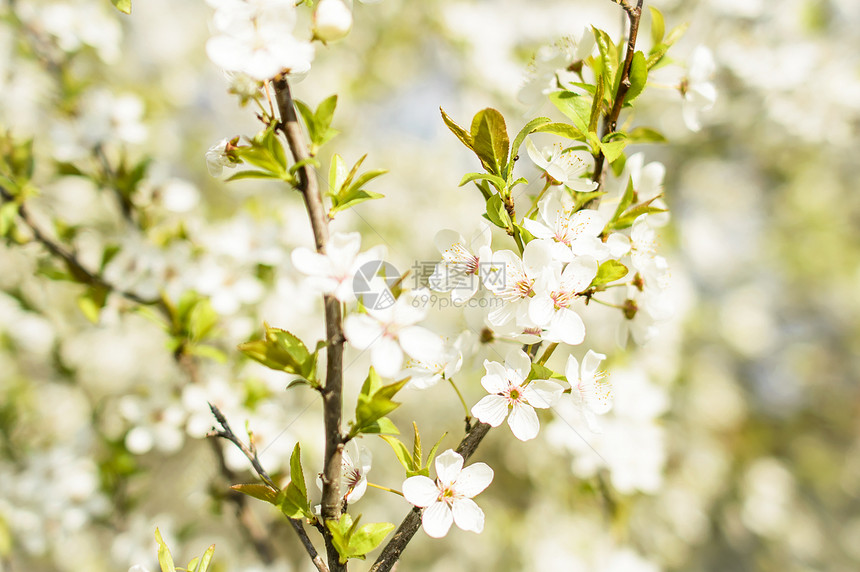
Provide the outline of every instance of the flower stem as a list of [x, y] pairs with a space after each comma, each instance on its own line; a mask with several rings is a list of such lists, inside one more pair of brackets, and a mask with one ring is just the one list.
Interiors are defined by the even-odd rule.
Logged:
[[538, 209], [538, 204], [546, 192], [552, 185], [551, 179], [547, 176], [546, 182], [543, 188], [538, 195], [534, 200], [532, 207], [528, 210], [525, 216], [527, 218], [532, 214]]
[[615, 304], [603, 301], [594, 297], [589, 298], [590, 303], [591, 302], [595, 302], [603, 305], [606, 306], [618, 309], [622, 311], [626, 309], [622, 306]]
[[449, 382], [456, 393], [464, 409], [466, 417], [467, 423], [471, 420], [471, 416], [470, 411], [467, 405], [463, 396], [458, 388], [454, 382], [452, 378], [446, 378]]
[[368, 481], [367, 484], [368, 486], [389, 492], [396, 494], [403, 497], [403, 493], [399, 491], [383, 486], [372, 483]]
[[536, 363], [543, 366], [558, 346], [558, 343], [552, 343], [548, 345], [541, 357], [540, 357]]

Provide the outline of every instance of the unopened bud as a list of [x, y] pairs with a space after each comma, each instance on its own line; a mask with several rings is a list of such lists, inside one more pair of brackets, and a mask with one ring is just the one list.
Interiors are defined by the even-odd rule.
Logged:
[[341, 0], [320, 0], [316, 8], [314, 15], [314, 38], [320, 40], [324, 43], [332, 42], [344, 38], [349, 32], [351, 28], [353, 19], [351, 9]]

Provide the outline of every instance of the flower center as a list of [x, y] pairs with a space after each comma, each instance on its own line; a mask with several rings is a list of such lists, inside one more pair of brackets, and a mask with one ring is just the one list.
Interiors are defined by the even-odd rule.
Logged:
[[550, 296], [554, 303], [554, 308], [557, 310], [569, 307], [573, 298], [573, 293], [564, 291], [553, 291]]

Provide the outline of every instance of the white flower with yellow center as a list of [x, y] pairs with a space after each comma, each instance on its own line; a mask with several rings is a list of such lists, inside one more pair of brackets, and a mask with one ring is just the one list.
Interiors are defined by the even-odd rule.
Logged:
[[483, 225], [479, 231], [468, 241], [460, 234], [453, 230], [445, 229], [438, 232], [434, 240], [435, 245], [442, 255], [443, 260], [437, 264], [432, 275], [428, 279], [430, 287], [435, 291], [446, 292], [450, 291], [452, 300], [456, 304], [461, 304], [472, 298], [478, 290], [482, 268], [482, 262], [486, 263], [491, 257], [490, 243], [491, 239], [491, 231], [489, 225]]
[[606, 225], [605, 217], [597, 211], [588, 209], [572, 212], [573, 202], [569, 194], [561, 188], [553, 188], [548, 190], [538, 203], [538, 217], [534, 220], [527, 218], [523, 219], [523, 225], [535, 238], [550, 240], [553, 246], [553, 257], [560, 261], [569, 262], [574, 256], [585, 255], [591, 256], [599, 260], [605, 259], [609, 251], [598, 237]]
[[522, 350], [514, 349], [507, 354], [504, 365], [486, 360], [484, 364], [487, 373], [481, 380], [482, 385], [490, 394], [481, 399], [470, 411], [480, 421], [497, 428], [506, 418], [514, 436], [524, 442], [537, 436], [540, 426], [538, 418], [534, 408], [549, 408], [558, 400], [563, 391], [562, 385], [548, 380], [538, 380], [526, 381], [531, 369], [531, 360]]
[[486, 268], [482, 277], [484, 286], [502, 301], [502, 305], [489, 313], [488, 320], [494, 327], [502, 327], [515, 320], [518, 326], [533, 327], [528, 316], [528, 302], [534, 294], [534, 282], [541, 272], [553, 265], [552, 247], [548, 241], [534, 239], [525, 246], [522, 259], [512, 251], [504, 250], [493, 253], [490, 264]]
[[606, 377], [606, 373], [597, 369], [606, 356], [589, 350], [583, 359], [581, 366], [573, 355], [569, 356], [565, 370], [565, 375], [571, 387], [571, 395], [575, 404], [579, 409], [590, 429], [595, 432], [600, 432], [595, 416], [605, 414], [612, 409], [612, 388]]
[[542, 273], [536, 284], [536, 294], [529, 303], [529, 316], [532, 321], [546, 330], [541, 337], [548, 341], [576, 345], [584, 341], [585, 327], [580, 316], [572, 307], [580, 293], [587, 289], [597, 274], [598, 262], [590, 256], [579, 256], [565, 266], [564, 272], [552, 267]]
[[435, 460], [436, 477], [435, 481], [425, 476], [413, 476], [405, 480], [402, 487], [404, 498], [415, 506], [423, 508], [422, 527], [429, 536], [436, 538], [445, 537], [452, 524], [456, 524], [459, 528], [479, 533], [484, 529], [484, 513], [472, 499], [486, 488], [492, 482], [494, 474], [492, 469], [484, 463], [476, 463], [464, 468], [464, 460], [461, 455], [450, 449], [437, 456]]
[[530, 138], [526, 138], [525, 144], [529, 156], [536, 165], [544, 171], [552, 179], [578, 192], [590, 192], [597, 188], [597, 183], [580, 176], [586, 172], [589, 163], [587, 159], [591, 157], [579, 151], [567, 151], [558, 143], [550, 147], [544, 147], [539, 151]]

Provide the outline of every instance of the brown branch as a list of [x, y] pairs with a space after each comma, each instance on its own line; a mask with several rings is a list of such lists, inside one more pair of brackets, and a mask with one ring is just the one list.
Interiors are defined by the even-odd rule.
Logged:
[[[75, 254], [67, 250], [59, 243], [50, 238], [35, 222], [24, 204], [20, 203], [18, 207], [18, 215], [21, 220], [30, 230], [36, 242], [40, 243], [54, 256], [64, 261], [74, 278], [81, 282], [113, 292], [133, 302], [144, 305], [154, 305], [160, 303], [160, 299], [146, 299], [133, 292], [127, 291], [119, 288], [110, 283], [97, 273], [86, 268], [77, 258]], [[7, 202], [15, 202], [15, 197], [6, 189], [0, 186], [0, 197]]]
[[[327, 342], [327, 364], [325, 385], [322, 389], [325, 436], [325, 457], [322, 475], [322, 492], [321, 507], [323, 520], [337, 520], [341, 517], [342, 499], [340, 488], [343, 446], [346, 440], [341, 430], [342, 406], [343, 356], [344, 340], [340, 302], [331, 295], [324, 295], [324, 306]], [[298, 170], [299, 180], [298, 189], [302, 194], [311, 223], [317, 251], [324, 254], [328, 236], [328, 222], [315, 172], [308, 161], [310, 154], [296, 112], [287, 79], [282, 74], [273, 81], [281, 122], [281, 129], [285, 135], [294, 161], [304, 165]], [[346, 571], [346, 566], [339, 563], [339, 555], [326, 531], [325, 537], [329, 564], [333, 572]]]
[[[406, 516], [368, 572], [389, 572], [398, 561], [402, 553], [417, 531], [421, 524], [421, 509], [414, 507]], [[465, 435], [455, 451], [463, 456], [464, 461], [470, 458], [492, 426], [485, 423], [478, 423]]]
[[[628, 16], [629, 24], [629, 31], [625, 59], [617, 92], [610, 112], [604, 119], [601, 140], [616, 129], [619, 116], [623, 107], [625, 97], [631, 85], [629, 76], [634, 56], [642, 10], [643, 0], [637, 0], [636, 6], [632, 6], [627, 0], [611, 0], [622, 7]], [[605, 155], [601, 149], [595, 158], [595, 167], [592, 179], [602, 187], [604, 176]], [[587, 203], [586, 208], [595, 208], [599, 202], [599, 196]]]
[[[224, 438], [237, 446], [248, 459], [254, 469], [267, 486], [277, 493], [279, 490], [261, 464], [255, 449], [241, 441], [231, 429], [225, 417], [218, 407], [210, 403], [210, 409], [221, 427], [221, 431], [213, 431], [208, 436]], [[313, 563], [319, 572], [329, 572], [329, 568], [324, 563], [310, 540], [299, 519], [288, 518]]]

